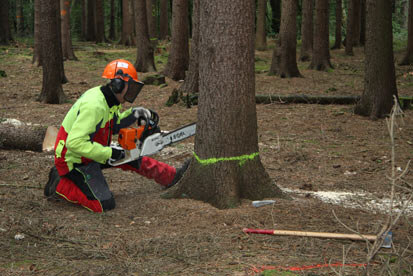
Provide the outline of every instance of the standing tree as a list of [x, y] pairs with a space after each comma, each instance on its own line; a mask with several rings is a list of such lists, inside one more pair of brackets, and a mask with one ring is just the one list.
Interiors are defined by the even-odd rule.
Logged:
[[136, 15], [135, 18], [135, 26], [138, 39], [137, 40], [137, 57], [134, 65], [137, 71], [142, 72], [152, 72], [156, 70], [154, 59], [154, 50], [151, 44], [149, 39], [147, 22], [146, 13], [146, 0], [136, 0], [132, 1], [134, 10]]
[[316, 0], [315, 8], [316, 12], [315, 20], [314, 41], [312, 59], [309, 68], [319, 70], [327, 70], [332, 67], [330, 60], [329, 43], [329, 0]]
[[40, 0], [35, 0], [34, 3], [34, 47], [32, 63], [33, 64], [37, 66], [41, 66], [41, 44], [40, 27], [41, 13], [40, 15], [41, 8], [40, 4]]
[[189, 11], [188, 6], [188, 0], [174, 0], [172, 9], [173, 13], [172, 18], [172, 36], [171, 47], [169, 57], [163, 73], [167, 76], [174, 80], [183, 80], [185, 77], [185, 72], [188, 68], [189, 60], [189, 47], [188, 43], [189, 37], [188, 15]]
[[278, 34], [280, 30], [281, 14], [281, 0], [270, 0], [270, 4], [272, 9], [272, 24], [271, 26], [274, 33]]
[[115, 16], [115, 0], [110, 0], [110, 19], [109, 36], [109, 40], [114, 41], [116, 40], [116, 32], [115, 21], [116, 23]]
[[200, 18], [199, 9], [199, 0], [193, 0], [193, 4], [192, 25], [193, 23], [192, 32], [191, 46], [190, 53], [189, 68], [186, 72], [185, 79], [183, 83], [179, 89], [180, 92], [189, 94], [191, 93], [196, 95], [199, 91], [199, 41], [200, 37], [199, 28], [199, 22]]
[[61, 14], [61, 23], [62, 45], [62, 49], [63, 59], [66, 60], [77, 60], [73, 50], [71, 35], [70, 28], [70, 0], [60, 0]]
[[0, 0], [0, 44], [4, 44], [7, 45], [11, 39], [11, 35], [9, 21], [9, 0]]
[[87, 0], [81, 0], [81, 33], [81, 37], [83, 40], [87, 40]]
[[236, 0], [228, 1], [210, 0], [200, 2], [200, 40], [199, 65], [200, 87], [197, 128], [195, 140], [195, 157], [180, 182], [166, 193], [166, 197], [180, 197], [184, 194], [188, 197], [207, 202], [218, 208], [229, 208], [239, 205], [241, 197], [252, 200], [277, 196], [282, 194], [281, 190], [273, 183], [264, 168], [259, 157], [255, 95], [254, 54], [254, 24], [255, 14], [254, 1]]
[[[128, 46], [134, 45], [133, 32], [133, 22], [134, 22], [132, 10], [130, 7], [130, 3], [131, 4], [135, 5], [137, 3], [134, 2], [141, 2], [136, 0], [131, 2], [131, 0], [122, 0], [122, 23], [121, 44]], [[146, 4], [145, 6], [145, 21], [146, 19]], [[139, 15], [143, 12], [139, 11]], [[145, 26], [147, 26], [147, 23], [145, 23]]]
[[148, 23], [148, 32], [150, 40], [154, 42], [154, 44], [156, 44], [157, 32], [156, 33], [157, 28], [156, 23], [156, 0], [146, 0], [147, 19]]
[[97, 43], [101, 43], [105, 41], [104, 14], [104, 9], [103, 0], [95, 0], [95, 19], [96, 41]]
[[96, 41], [96, 37], [95, 18], [96, 13], [95, 11], [96, 5], [95, 1], [97, 0], [87, 0], [87, 11], [86, 30], [86, 40], [89, 41]]
[[169, 33], [169, 29], [168, 24], [169, 24], [168, 15], [168, 0], [160, 0], [160, 5], [159, 32], [159, 39], [162, 40], [166, 39], [168, 37]]
[[23, 0], [16, 0], [16, 24], [17, 32], [19, 35], [23, 35], [25, 30], [25, 24], [23, 6]]
[[40, 24], [39, 28], [41, 40], [41, 51], [43, 74], [42, 90], [39, 96], [39, 101], [51, 104], [62, 104], [66, 98], [62, 88], [62, 79], [64, 75], [63, 66], [63, 61], [61, 43], [59, 8], [59, 1], [51, 0], [40, 0]]
[[341, 48], [342, 40], [342, 21], [343, 15], [342, 0], [336, 0], [335, 14], [336, 18], [335, 38], [335, 43], [332, 49], [339, 49]]
[[401, 60], [400, 65], [412, 65], [413, 63], [413, 0], [409, 0], [409, 4], [408, 23], [408, 38], [406, 54], [402, 61]]
[[296, 47], [297, 25], [296, 21], [298, 4], [298, 0], [292, 0], [288, 1], [282, 1], [282, 10], [280, 32], [280, 38], [278, 47], [274, 48], [271, 66], [269, 73], [271, 75], [276, 74], [282, 78], [301, 77], [297, 64], [296, 59]]
[[313, 48], [313, 20], [314, 0], [303, 0], [302, 5], [302, 22], [301, 26], [302, 38], [302, 44], [300, 54], [300, 60], [302, 61], [306, 61], [310, 60], [310, 56]]
[[256, 27], [256, 50], [262, 51], [266, 50], [267, 46], [266, 37], [266, 28], [265, 24], [266, 20], [267, 0], [258, 0], [257, 3]]
[[349, 14], [347, 24], [347, 31], [345, 49], [345, 53], [348, 55], [353, 55], [353, 46], [357, 46], [359, 44], [360, 38], [360, 10], [361, 12], [360, 0], [350, 0], [349, 3]]
[[393, 51], [392, 18], [392, 5], [391, 1], [385, 0], [367, 0], [366, 36], [365, 55], [365, 75], [364, 90], [362, 94], [360, 102], [355, 106], [355, 113], [364, 116], [368, 116], [372, 119], [380, 118], [390, 113], [394, 102], [392, 97], [397, 96], [397, 91]]
[[359, 45], [363, 46], [365, 45], [366, 35], [366, 0], [361, 0], [361, 5], [360, 26], [360, 38]]

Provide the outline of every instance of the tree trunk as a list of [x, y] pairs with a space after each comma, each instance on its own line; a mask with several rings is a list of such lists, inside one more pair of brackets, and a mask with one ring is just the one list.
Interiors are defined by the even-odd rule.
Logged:
[[95, 0], [96, 9], [95, 10], [95, 19], [96, 41], [97, 43], [101, 43], [105, 42], [104, 15], [104, 11], [103, 0]]
[[132, 2], [135, 13], [135, 26], [138, 39], [137, 40], [137, 57], [136, 61], [134, 65], [137, 71], [142, 72], [151, 72], [156, 71], [154, 60], [154, 50], [151, 44], [149, 39], [147, 22], [146, 13], [146, 0], [137, 0]]
[[22, 35], [24, 34], [25, 28], [24, 24], [25, 22], [24, 18], [23, 5], [23, 1], [21, 0], [16, 0], [16, 22], [17, 34], [21, 36]]
[[35, 0], [34, 3], [34, 47], [32, 63], [36, 66], [41, 66], [41, 46], [40, 27], [40, 22], [41, 18], [40, 11], [41, 7], [40, 6], [40, 0]]
[[335, 14], [336, 18], [335, 39], [335, 43], [332, 49], [339, 49], [341, 48], [342, 40], [342, 29], [343, 15], [342, 0], [336, 0], [336, 7]]
[[173, 2], [172, 29], [172, 37], [170, 53], [169, 55], [167, 64], [164, 70], [164, 75], [169, 77], [174, 80], [183, 80], [185, 77], [185, 72], [188, 68], [189, 60], [189, 48], [188, 41], [189, 37], [188, 14], [189, 11], [188, 6], [188, 0], [174, 0]]
[[47, 127], [44, 126], [28, 125], [27, 124], [17, 125], [9, 123], [0, 123], [0, 148], [8, 150], [12, 149], [23, 150], [30, 150], [38, 152], [41, 152], [43, 148], [42, 147], [43, 141], [46, 133]]
[[81, 0], [81, 7], [82, 5], [81, 14], [81, 37], [83, 40], [87, 40], [87, 0]]
[[96, 8], [95, 1], [97, 0], [87, 0], [87, 8], [86, 35], [86, 40], [89, 41], [96, 41], [95, 16], [95, 6]]
[[398, 95], [397, 91], [395, 73], [393, 50], [392, 25], [392, 5], [391, 1], [385, 0], [367, 0], [366, 36], [365, 55], [365, 81], [364, 90], [362, 94], [360, 102], [356, 106], [355, 113], [364, 116], [368, 116], [372, 119], [382, 118], [390, 113], [394, 102], [394, 97]]
[[266, 29], [265, 24], [266, 20], [267, 0], [258, 0], [257, 3], [256, 27], [256, 50], [262, 51], [266, 50], [267, 46], [266, 37]]
[[413, 63], [413, 0], [410, 0], [409, 3], [408, 25], [408, 38], [406, 54], [402, 61], [401, 61], [400, 65], [412, 65]]
[[360, 0], [350, 0], [349, 3], [349, 14], [347, 24], [347, 33], [346, 38], [345, 53], [348, 55], [354, 55], [353, 50], [353, 46], [358, 46], [360, 39], [360, 13], [361, 9]]
[[314, 0], [303, 0], [302, 5], [302, 22], [301, 26], [302, 38], [302, 42], [300, 54], [300, 60], [303, 61], [309, 61], [313, 47], [313, 18]]
[[115, 0], [110, 0], [110, 21], [109, 36], [109, 40], [114, 41], [116, 40], [116, 29], [115, 24], [116, 26], [115, 19]]
[[62, 25], [61, 23], [62, 45], [62, 51], [63, 59], [66, 60], [77, 60], [73, 50], [71, 35], [70, 28], [70, 10], [71, 12], [70, 0], [60, 0], [61, 12], [61, 19]]
[[366, 37], [366, 0], [361, 0], [361, 7], [360, 32], [360, 45], [363, 46], [365, 45]]
[[190, 166], [179, 183], [167, 192], [166, 196], [180, 197], [184, 194], [190, 198], [207, 202], [218, 208], [231, 208], [239, 205], [241, 197], [252, 200], [277, 196], [282, 194], [281, 190], [271, 181], [262, 164], [259, 156], [257, 128], [257, 118], [255, 100], [254, 49], [254, 24], [255, 14], [254, 1], [235, 0], [231, 1], [209, 0], [211, 1], [200, 1], [200, 32], [202, 36], [200, 40], [200, 59], [200, 90], [197, 129], [195, 140], [195, 148], [196, 158], [192, 159]]
[[166, 39], [169, 35], [169, 29], [168, 24], [169, 26], [168, 7], [168, 0], [160, 0], [160, 18], [159, 35], [159, 39], [162, 40]]
[[150, 40], [156, 45], [157, 34], [156, 29], [157, 31], [156, 24], [156, 1], [152, 0], [146, 0], [147, 22], [148, 20], [148, 32]]
[[0, 0], [0, 8], [1, 6], [0, 13], [0, 44], [7, 45], [9, 44], [9, 39], [11, 35], [10, 31], [9, 18], [9, 1], [7, 0]]
[[270, 2], [272, 10], [272, 29], [274, 32], [274, 33], [278, 34], [280, 30], [281, 14], [281, 0], [270, 0]]
[[62, 76], [64, 76], [62, 51], [61, 44], [60, 22], [59, 11], [59, 1], [40, 0], [40, 15], [41, 19], [40, 22], [41, 50], [43, 74], [42, 90], [39, 96], [39, 101], [51, 104], [60, 104], [64, 102], [66, 98], [62, 88]]
[[310, 69], [323, 70], [327, 70], [333, 67], [330, 62], [329, 41], [329, 0], [316, 0], [315, 9], [316, 10], [315, 23], [314, 39], [313, 52], [311, 63], [309, 67]]
[[[138, 19], [133, 19], [132, 12], [129, 7], [130, 7], [130, 0], [122, 0], [122, 29], [121, 40], [121, 44], [128, 46], [134, 45], [133, 36], [133, 22], [137, 20]], [[135, 4], [135, 1], [132, 1], [132, 4]], [[145, 13], [146, 13], [146, 4], [145, 6]], [[147, 23], [144, 24], [147, 26]], [[145, 14], [145, 18], [146, 18], [146, 14]], [[140, 2], [140, 0], [139, 1], [136, 2]], [[140, 37], [139, 34], [138, 37]], [[141, 13], [140, 11], [139, 14]]]
[[185, 79], [183, 83], [179, 89], [180, 92], [190, 94], [197, 94], [199, 91], [199, 38], [200, 40], [199, 25], [200, 18], [199, 9], [199, 0], [193, 0], [193, 6], [192, 23], [193, 21], [192, 35], [190, 52], [189, 68], [186, 72]]
[[298, 4], [298, 0], [292, 0], [290, 1], [282, 1], [282, 11], [280, 31], [280, 38], [279, 47], [275, 47], [273, 54], [272, 62], [269, 74], [271, 75], [274, 74], [280, 76], [281, 78], [302, 77], [298, 69], [296, 59], [296, 47], [297, 23], [296, 21]]

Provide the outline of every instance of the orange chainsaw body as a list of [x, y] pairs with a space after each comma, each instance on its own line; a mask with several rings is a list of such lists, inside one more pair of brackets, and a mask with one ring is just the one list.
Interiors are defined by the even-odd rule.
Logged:
[[137, 128], [130, 127], [128, 128], [124, 128], [120, 129], [118, 137], [118, 142], [123, 149], [130, 150], [136, 148], [136, 144], [137, 142], [140, 138], [141, 137], [144, 130], [144, 126], [141, 126]]

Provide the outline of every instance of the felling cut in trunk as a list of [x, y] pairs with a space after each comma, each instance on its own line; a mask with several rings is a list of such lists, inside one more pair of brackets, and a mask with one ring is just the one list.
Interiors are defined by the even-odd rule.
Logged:
[[29, 150], [38, 152], [47, 151], [51, 151], [53, 150], [56, 137], [57, 133], [57, 128], [53, 126], [32, 125], [23, 123], [17, 120], [13, 119], [8, 119], [1, 123], [0, 124], [0, 148], [8, 150]]

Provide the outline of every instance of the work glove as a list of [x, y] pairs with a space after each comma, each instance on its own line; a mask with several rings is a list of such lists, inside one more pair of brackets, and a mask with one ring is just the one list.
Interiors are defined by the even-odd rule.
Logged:
[[150, 110], [142, 107], [136, 107], [132, 109], [132, 111], [134, 115], [138, 122], [138, 124], [141, 124], [141, 120], [144, 120], [145, 122], [149, 122], [149, 119], [150, 121], [152, 115]]
[[110, 161], [109, 163], [118, 161], [124, 158], [125, 158], [126, 154], [124, 149], [118, 146], [111, 146], [112, 152], [112, 154], [109, 160]]

